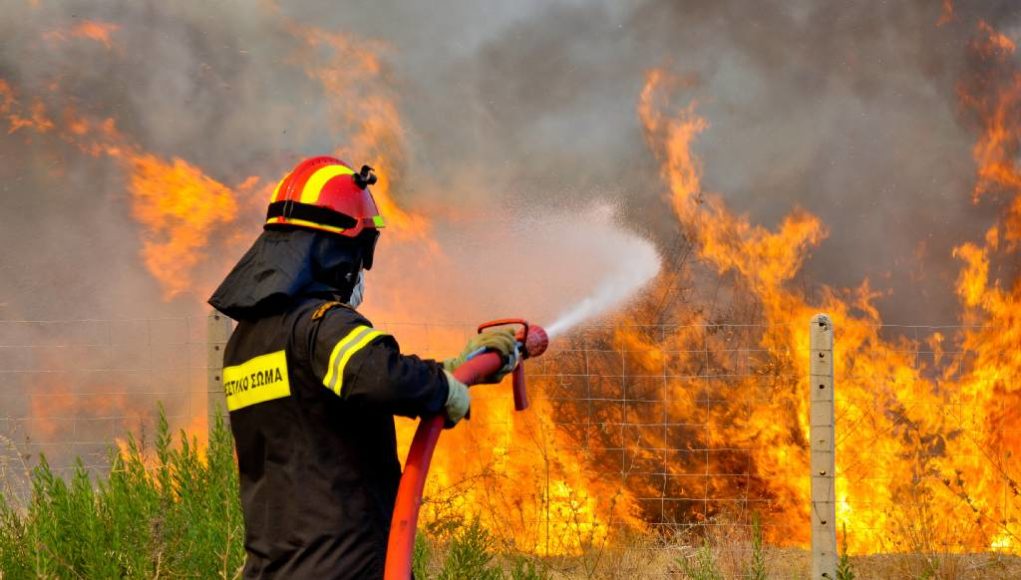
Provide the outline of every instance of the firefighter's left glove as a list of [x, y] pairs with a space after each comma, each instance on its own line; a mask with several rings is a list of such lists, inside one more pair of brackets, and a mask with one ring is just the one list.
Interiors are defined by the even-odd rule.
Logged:
[[455, 378], [450, 372], [445, 371], [448, 384], [448, 396], [445, 405], [445, 410], [446, 416], [445, 427], [450, 429], [466, 416], [470, 408], [470, 398], [468, 387]]
[[480, 384], [497, 384], [516, 367], [519, 355], [515, 335], [512, 330], [504, 328], [485, 331], [472, 337], [458, 356], [443, 361], [444, 370], [452, 372], [466, 362], [470, 356], [481, 350], [490, 350], [498, 352], [506, 362], [505, 366], [491, 376], [485, 378]]

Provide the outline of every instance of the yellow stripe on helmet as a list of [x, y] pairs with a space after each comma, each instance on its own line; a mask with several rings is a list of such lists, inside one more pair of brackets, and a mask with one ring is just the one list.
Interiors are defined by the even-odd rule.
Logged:
[[341, 175], [350, 175], [354, 173], [352, 169], [348, 167], [340, 165], [328, 165], [317, 170], [308, 178], [302, 191], [299, 202], [307, 204], [314, 205], [318, 200], [323, 188], [329, 180]]
[[284, 178], [279, 181], [275, 188], [271, 197], [270, 203], [275, 203], [273, 202], [281, 201], [279, 198], [281, 188], [284, 182], [289, 178], [291, 174], [287, 173]]

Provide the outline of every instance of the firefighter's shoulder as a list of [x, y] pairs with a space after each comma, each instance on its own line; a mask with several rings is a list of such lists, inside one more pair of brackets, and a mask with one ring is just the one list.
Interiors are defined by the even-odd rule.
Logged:
[[371, 328], [372, 323], [348, 304], [338, 301], [324, 301], [316, 306], [312, 311], [311, 320], [317, 323], [343, 323], [370, 326]]
[[347, 304], [335, 301], [327, 301], [313, 307], [309, 320], [313, 326], [317, 344], [325, 343], [331, 346], [341, 341], [348, 340], [359, 334], [368, 335], [370, 330], [373, 337], [385, 336], [384, 334], [375, 330], [372, 323], [365, 317]]
[[[310, 344], [311, 361], [315, 374], [322, 379], [322, 384], [339, 396], [343, 396], [346, 373], [351, 369], [357, 369], [365, 359], [365, 353], [372, 351], [369, 346], [375, 344], [386, 345], [383, 352], [389, 352], [396, 347], [392, 337], [374, 328], [369, 320], [348, 305], [337, 302], [327, 302], [313, 307], [309, 319], [314, 326]], [[347, 382], [353, 379], [349, 376]]]

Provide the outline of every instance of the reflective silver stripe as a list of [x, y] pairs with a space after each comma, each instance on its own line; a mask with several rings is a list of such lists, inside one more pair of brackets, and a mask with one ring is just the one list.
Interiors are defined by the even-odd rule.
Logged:
[[328, 371], [323, 380], [324, 386], [336, 391], [334, 387], [336, 380], [337, 363], [341, 360], [348, 347], [372, 328], [367, 326], [362, 325], [356, 327], [337, 343], [332, 350], [328, 365]]
[[324, 386], [330, 389], [339, 396], [342, 391], [344, 371], [347, 363], [354, 354], [363, 348], [374, 339], [384, 334], [367, 326], [358, 326], [345, 337], [337, 343], [332, 352], [329, 362], [329, 369], [323, 381]]

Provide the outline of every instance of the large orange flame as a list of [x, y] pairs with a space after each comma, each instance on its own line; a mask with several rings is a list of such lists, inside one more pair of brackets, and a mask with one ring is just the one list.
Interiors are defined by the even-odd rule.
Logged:
[[205, 175], [196, 167], [181, 159], [176, 158], [167, 163], [150, 154], [130, 156], [131, 169], [130, 188], [134, 198], [133, 215], [140, 223], [148, 226], [143, 240], [142, 253], [146, 266], [162, 285], [168, 298], [183, 292], [193, 286], [188, 273], [200, 262], [201, 252], [207, 245], [210, 234], [217, 225], [232, 223], [236, 218], [237, 204], [232, 190]]
[[209, 241], [223, 226], [234, 223], [238, 216], [238, 198], [253, 187], [258, 180], [254, 176], [232, 189], [208, 176], [197, 166], [177, 157], [167, 161], [147, 152], [118, 130], [114, 119], [93, 119], [80, 115], [72, 108], [66, 109], [59, 121], [54, 121], [41, 102], [33, 103], [27, 116], [10, 86], [0, 79], [0, 114], [6, 114], [10, 133], [28, 128], [40, 133], [55, 132], [58, 138], [89, 155], [109, 157], [120, 164], [125, 174], [133, 216], [143, 228], [141, 256], [144, 264], [163, 288], [164, 296], [169, 299], [196, 288], [194, 273], [197, 266], [204, 261]]
[[[638, 108], [651, 147], [659, 159], [677, 218], [696, 243], [699, 257], [751, 293], [765, 322], [759, 341], [767, 355], [755, 372], [773, 374], [775, 379], [741, 378], [716, 418], [710, 412], [707, 448], [737, 446], [750, 450], [752, 471], [777, 512], [770, 534], [775, 542], [802, 544], [807, 543], [808, 500], [806, 383], [782, 377], [806, 377], [808, 338], [804, 323], [814, 311], [829, 311], [837, 326], [838, 518], [847, 524], [851, 550], [974, 549], [978, 547], [1017, 550], [1018, 522], [1010, 515], [1016, 509], [1017, 485], [1008, 460], [1021, 449], [1015, 429], [1019, 416], [1017, 376], [1021, 376], [1021, 285], [1015, 277], [1009, 288], [992, 275], [991, 256], [1016, 252], [1020, 178], [1015, 162], [1021, 135], [1018, 114], [1019, 76], [1012, 72], [990, 89], [990, 79], [962, 87], [963, 102], [977, 111], [984, 128], [975, 149], [979, 178], [973, 195], [976, 202], [994, 190], [1011, 196], [1001, 223], [989, 229], [982, 243], [960, 244], [954, 254], [965, 262], [957, 285], [967, 322], [984, 324], [959, 335], [960, 349], [951, 354], [941, 348], [946, 337], [937, 332], [929, 341], [936, 358], [929, 364], [916, 361], [921, 345], [908, 339], [889, 339], [879, 336], [880, 319], [868, 281], [852, 292], [824, 289], [822, 299], [811, 301], [790, 284], [810, 249], [822, 241], [826, 231], [817, 218], [797, 209], [772, 232], [731, 213], [719, 196], [702, 191], [700, 161], [692, 152], [694, 137], [709, 127], [690, 104], [672, 116], [664, 115], [666, 72], [650, 72]], [[983, 23], [972, 49], [980, 58], [1003, 59], [1013, 53], [1013, 42]], [[692, 351], [690, 331], [655, 345], [627, 330], [625, 342], [640, 345], [637, 351], [664, 348]], [[724, 348], [709, 348], [724, 369], [739, 364]], [[694, 415], [695, 409], [677, 409], [681, 417]]]

